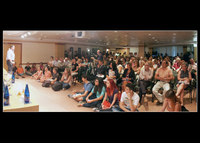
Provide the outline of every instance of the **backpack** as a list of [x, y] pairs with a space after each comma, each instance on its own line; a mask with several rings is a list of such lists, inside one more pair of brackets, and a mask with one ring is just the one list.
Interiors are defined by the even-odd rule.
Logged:
[[42, 83], [42, 87], [49, 87], [51, 85], [51, 81], [50, 80], [46, 80]]
[[52, 87], [52, 88], [54, 91], [58, 91], [62, 89], [62, 83], [60, 82], [55, 83]]

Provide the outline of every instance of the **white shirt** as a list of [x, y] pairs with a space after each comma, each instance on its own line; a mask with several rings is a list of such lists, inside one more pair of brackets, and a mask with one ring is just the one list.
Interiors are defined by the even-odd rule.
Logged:
[[58, 64], [60, 61], [61, 60], [56, 61], [55, 59], [52, 64], [55, 66], [58, 66]]
[[13, 61], [15, 60], [15, 54], [13, 50], [9, 48], [8, 52], [7, 50], [7, 55], [6, 60], [12, 59], [10, 60]]
[[[130, 110], [129, 99], [126, 93], [127, 92], [123, 92], [120, 100], [122, 102], [124, 102], [124, 106], [125, 108], [129, 108]], [[133, 105], [134, 105], [138, 106], [139, 100], [140, 98], [137, 93], [134, 92], [134, 95], [132, 97], [132, 101]]]
[[147, 80], [151, 80], [151, 79], [153, 75], [153, 72], [150, 68], [147, 72], [144, 67], [143, 69], [141, 69], [139, 76], [142, 81], [145, 77], [146, 75], [148, 77]]

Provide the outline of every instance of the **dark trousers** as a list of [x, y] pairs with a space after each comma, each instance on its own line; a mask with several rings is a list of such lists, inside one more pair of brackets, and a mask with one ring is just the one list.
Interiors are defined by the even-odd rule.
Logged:
[[139, 101], [141, 104], [142, 94], [146, 94], [146, 90], [148, 86], [150, 86], [151, 81], [150, 83], [150, 81], [140, 80], [139, 83], [140, 81], [139, 85], [140, 83], [139, 93], [140, 101]]
[[8, 69], [8, 73], [12, 74], [13, 66], [13, 65], [8, 59], [7, 61]]
[[[95, 101], [91, 103], [89, 103], [83, 104], [83, 107], [87, 107], [96, 106], [99, 108], [101, 105], [103, 99], [101, 100]], [[89, 98], [89, 99], [93, 99], [97, 98], [96, 95], [97, 94], [92, 94]]]

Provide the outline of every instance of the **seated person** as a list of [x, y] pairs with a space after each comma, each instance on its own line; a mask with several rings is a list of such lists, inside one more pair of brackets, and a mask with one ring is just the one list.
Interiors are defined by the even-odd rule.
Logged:
[[187, 69], [188, 64], [185, 62], [184, 64], [183, 62], [181, 66], [182, 68], [181, 72], [180, 70], [177, 76], [177, 81], [176, 85], [177, 87], [177, 91], [176, 96], [179, 96], [180, 95], [181, 106], [183, 106], [183, 105], [184, 89], [187, 88], [190, 83], [191, 78], [192, 80], [191, 74]]
[[94, 71], [94, 75], [92, 75], [88, 76], [88, 80], [90, 81], [95, 79], [95, 78], [99, 77], [104, 79], [106, 75], [106, 68], [103, 64], [103, 59], [100, 59], [98, 62], [98, 64], [96, 70]]
[[68, 66], [72, 63], [70, 61], [66, 56], [64, 60], [66, 66]]
[[53, 70], [52, 78], [53, 77], [52, 79], [54, 80], [51, 81], [51, 85], [53, 85], [57, 82], [59, 82], [59, 74], [57, 72], [58, 69], [54, 67]]
[[121, 60], [116, 60], [116, 62], [115, 62], [117, 66], [118, 72], [119, 74], [123, 74], [124, 72], [124, 66], [122, 64]]
[[180, 58], [178, 58], [177, 57], [176, 62], [173, 66], [172, 69], [178, 73], [181, 69], [181, 62]]
[[193, 78], [195, 78], [195, 76], [197, 80], [197, 63], [195, 63], [193, 58], [191, 58], [190, 61], [190, 63], [188, 67], [189, 72], [191, 72], [192, 79]]
[[17, 71], [18, 75], [22, 77], [22, 78], [26, 78], [24, 76], [24, 70], [21, 63], [20, 63], [18, 68]]
[[[119, 106], [118, 95], [118, 89], [116, 85], [112, 79], [108, 79], [106, 83], [106, 89], [104, 98], [101, 104], [102, 109], [98, 111], [113, 111], [114, 108], [118, 106]], [[109, 107], [105, 106], [104, 106], [103, 102], [107, 100], [108, 97], [108, 103], [109, 101], [110, 105]]]
[[173, 89], [168, 90], [165, 94], [165, 97], [163, 105], [160, 111], [164, 112], [167, 107], [167, 110], [171, 112], [176, 111], [182, 111], [181, 104], [181, 103], [177, 97], [176, 97], [174, 92]]
[[68, 89], [71, 87], [72, 82], [72, 78], [71, 73], [69, 68], [65, 68], [65, 69], [61, 78], [60, 82], [62, 82], [62, 88], [63, 90]]
[[78, 72], [78, 64], [77, 64], [75, 59], [72, 59], [72, 62], [71, 73]]
[[126, 84], [129, 83], [133, 83], [133, 82], [135, 79], [135, 74], [131, 66], [133, 64], [129, 63], [127, 65], [127, 70], [126, 68], [122, 76], [122, 92], [126, 91], [125, 90]]
[[137, 109], [140, 98], [136, 92], [134, 92], [134, 85], [130, 84], [132, 83], [127, 83], [125, 90], [126, 91], [122, 93], [121, 98], [119, 103], [119, 107], [115, 107], [115, 110], [118, 111], [123, 111], [128, 112], [133, 111], [131, 112], [135, 111], [139, 111]]
[[110, 69], [108, 70], [108, 74], [106, 75], [106, 79], [104, 79], [104, 83], [105, 82], [109, 79], [113, 79], [113, 80], [115, 83], [116, 85], [116, 79], [118, 75], [118, 69], [116, 68], [116, 64], [114, 61], [110, 63]]
[[60, 63], [59, 61], [58, 66], [58, 73], [64, 71], [65, 69], [66, 64], [65, 63], [61, 57]]
[[49, 72], [49, 67], [47, 66], [46, 65], [44, 75], [40, 78], [40, 82], [44, 82], [44, 80], [48, 80], [52, 79], [52, 75], [50, 71]]
[[73, 90], [72, 93], [74, 95], [68, 95], [68, 97], [72, 98], [77, 101], [86, 101], [86, 98], [89, 94], [93, 88], [93, 86], [87, 79], [87, 75], [85, 74], [83, 75], [82, 76], [82, 81], [84, 82], [83, 89], [81, 90]]
[[36, 64], [34, 62], [31, 68], [31, 73], [33, 74], [37, 72], [36, 68]]
[[38, 71], [30, 77], [33, 78], [37, 80], [40, 80], [41, 76], [42, 78], [43, 72], [40, 67], [38, 67]]
[[44, 63], [40, 62], [40, 68], [43, 72], [44, 69], [43, 64]]
[[148, 62], [145, 63], [145, 68], [140, 71], [139, 78], [140, 76], [139, 85], [140, 85], [139, 92], [140, 101], [139, 102], [139, 107], [141, 104], [142, 95], [144, 95], [144, 102], [147, 102], [148, 101], [146, 95], [146, 90], [149, 85], [150, 87], [152, 76], [153, 78], [153, 71], [148, 67], [150, 67], [150, 63]]
[[54, 59], [53, 64], [54, 67], [58, 67], [59, 62], [61, 62], [59, 59], [58, 61], [58, 57], [55, 57], [55, 61]]
[[25, 67], [25, 74], [30, 76], [34, 75], [30, 72], [32, 71], [30, 65], [29, 67], [29, 62], [27, 62], [27, 65]]
[[16, 63], [17, 62], [13, 63], [13, 71], [16, 79], [18, 79], [19, 78], [17, 74], [17, 70]]
[[97, 77], [95, 80], [95, 85], [92, 90], [86, 98], [86, 102], [88, 103], [84, 104], [78, 104], [78, 107], [86, 107], [97, 106], [99, 108], [101, 105], [103, 98], [105, 94], [105, 85], [102, 78]]
[[53, 65], [54, 59], [52, 55], [50, 58], [50, 60], [47, 64], [49, 68], [49, 69], [52, 73], [53, 67]]
[[[172, 71], [168, 66], [168, 62], [167, 60], [163, 60], [162, 62], [162, 66], [156, 70], [155, 76], [154, 78], [158, 80], [159, 80], [154, 86], [152, 90], [153, 94], [155, 95], [158, 100], [158, 103], [157, 101], [156, 106], [161, 105], [159, 104], [163, 104], [165, 92], [169, 90], [170, 88], [170, 83], [169, 85], [170, 80], [173, 80], [174, 79]], [[163, 92], [163, 94], [161, 94], [158, 92], [161, 87], [164, 89]]]

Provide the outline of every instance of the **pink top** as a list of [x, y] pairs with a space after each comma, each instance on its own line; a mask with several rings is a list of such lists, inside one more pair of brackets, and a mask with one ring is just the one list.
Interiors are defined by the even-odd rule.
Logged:
[[175, 63], [173, 67], [177, 70], [179, 68], [180, 68], [181, 65], [178, 66], [178, 63]]
[[50, 71], [46, 72], [45, 70], [45, 77], [48, 78], [51, 76], [51, 72]]

